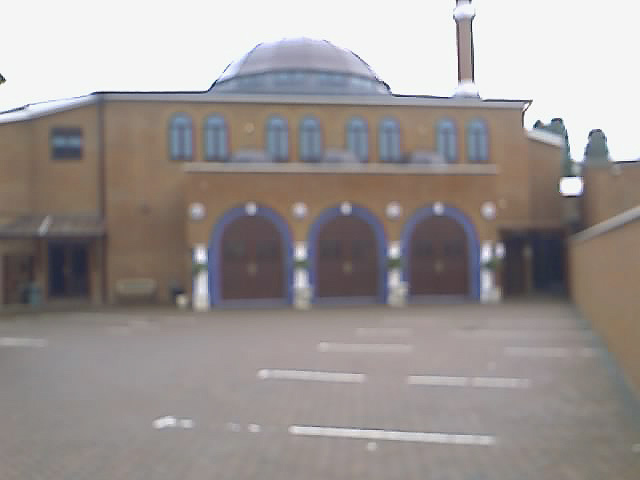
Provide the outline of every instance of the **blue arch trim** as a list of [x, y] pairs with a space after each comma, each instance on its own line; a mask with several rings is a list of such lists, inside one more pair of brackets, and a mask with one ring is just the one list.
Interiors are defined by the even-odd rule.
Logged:
[[[469, 287], [470, 297], [476, 300], [480, 300], [480, 247], [478, 238], [475, 227], [469, 218], [461, 211], [455, 207], [444, 205], [444, 209], [442, 215], [452, 218], [462, 226], [466, 236], [469, 253]], [[410, 278], [409, 271], [411, 263], [410, 258], [410, 245], [411, 237], [417, 225], [427, 218], [435, 215], [433, 204], [419, 209], [408, 219], [403, 230], [401, 242], [402, 246], [402, 255], [407, 259], [403, 273], [403, 280], [407, 281]]]
[[[372, 227], [377, 245], [376, 244], [378, 267], [378, 301], [382, 303], [386, 303], [387, 293], [387, 242], [384, 228], [378, 219], [374, 214], [364, 207], [352, 204], [352, 209], [350, 215], [355, 216], [363, 220]], [[325, 224], [336, 217], [343, 216], [339, 206], [335, 206], [326, 209], [317, 216], [309, 231], [308, 241], [309, 280], [313, 293], [313, 300], [316, 301], [316, 259], [318, 247], [317, 244], [319, 234]]]
[[[248, 215], [245, 210], [245, 206], [243, 205], [231, 209], [224, 213], [213, 228], [208, 247], [208, 271], [210, 304], [214, 306], [223, 303], [220, 286], [221, 282], [221, 267], [220, 254], [222, 246], [222, 237], [227, 226], [240, 217]], [[291, 305], [293, 296], [293, 247], [292, 236], [287, 222], [275, 211], [265, 206], [258, 205], [255, 215], [265, 218], [275, 225], [283, 241], [285, 262], [284, 275], [286, 302]]]

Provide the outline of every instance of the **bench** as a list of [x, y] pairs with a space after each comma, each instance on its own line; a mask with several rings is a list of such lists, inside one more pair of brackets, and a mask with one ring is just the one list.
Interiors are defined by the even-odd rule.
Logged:
[[116, 293], [119, 298], [129, 300], [152, 300], [155, 296], [157, 288], [157, 282], [151, 278], [127, 278], [125, 279], [121, 279], [116, 282]]

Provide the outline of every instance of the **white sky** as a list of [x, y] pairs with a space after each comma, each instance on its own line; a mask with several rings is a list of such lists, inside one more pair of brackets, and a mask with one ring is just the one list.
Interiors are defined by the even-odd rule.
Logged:
[[[0, 87], [0, 111], [43, 100], [76, 96], [100, 90], [206, 90], [229, 63], [262, 41], [298, 36], [327, 39], [360, 55], [397, 94], [452, 95], [457, 81], [455, 26], [452, 16], [455, 0], [386, 1], [368, 0], [273, 0], [263, 1], [221, 0], [164, 2], [160, 0], [83, 0], [23, 0], [6, 3], [0, 21], [3, 43], [0, 52], [0, 71], [8, 81]], [[563, 117], [569, 132], [573, 158], [582, 159], [589, 129], [602, 128], [607, 135], [611, 156], [618, 161], [640, 158], [640, 144], [633, 115], [640, 110], [636, 30], [640, 6], [631, 0], [586, 1], [574, 0], [474, 0], [478, 13], [474, 23], [476, 79], [482, 98], [534, 99], [524, 121], [528, 128], [539, 118], [546, 122], [556, 116]]]

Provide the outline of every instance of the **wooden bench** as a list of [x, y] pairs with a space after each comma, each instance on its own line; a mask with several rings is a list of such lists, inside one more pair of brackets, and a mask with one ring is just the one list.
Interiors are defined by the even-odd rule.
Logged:
[[128, 278], [124, 279], [121, 279], [116, 282], [116, 293], [119, 298], [125, 300], [132, 300], [149, 301], [155, 298], [157, 287], [157, 282], [151, 278]]

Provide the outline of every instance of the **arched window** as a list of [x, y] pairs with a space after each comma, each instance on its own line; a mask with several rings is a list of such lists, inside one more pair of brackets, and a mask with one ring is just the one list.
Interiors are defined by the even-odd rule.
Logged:
[[321, 161], [323, 152], [322, 139], [322, 135], [319, 122], [315, 117], [305, 117], [300, 124], [300, 136], [299, 138], [300, 160], [304, 162], [317, 162]]
[[191, 118], [185, 114], [176, 114], [171, 118], [169, 126], [169, 139], [171, 160], [190, 161], [193, 159], [193, 131]]
[[379, 125], [379, 156], [381, 162], [399, 162], [401, 159], [400, 134], [400, 129], [396, 120], [391, 118], [384, 118]]
[[268, 119], [266, 127], [267, 147], [267, 152], [274, 162], [284, 162], [288, 160], [289, 153], [288, 136], [288, 128], [286, 120], [284, 118], [277, 116], [273, 116]]
[[228, 149], [228, 129], [224, 118], [219, 115], [211, 115], [205, 120], [204, 129], [205, 153], [205, 159], [208, 161], [224, 161], [228, 159], [229, 152]]
[[438, 122], [437, 129], [437, 150], [447, 163], [454, 163], [458, 160], [457, 145], [457, 135], [455, 123], [449, 119], [443, 119]]
[[354, 154], [362, 162], [368, 162], [368, 129], [365, 120], [360, 117], [352, 117], [347, 124], [347, 149]]
[[469, 162], [478, 163], [487, 163], [489, 158], [488, 133], [486, 123], [480, 119], [475, 119], [470, 121], [467, 127], [466, 138], [467, 136], [467, 157]]

